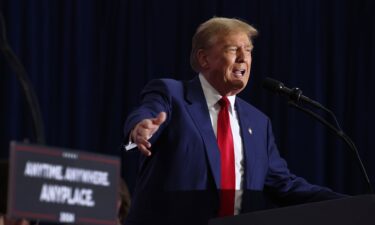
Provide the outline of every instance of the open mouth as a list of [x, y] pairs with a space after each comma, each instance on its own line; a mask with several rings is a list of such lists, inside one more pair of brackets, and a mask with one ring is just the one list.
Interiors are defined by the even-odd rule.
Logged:
[[240, 77], [244, 76], [246, 70], [244, 69], [236, 69], [232, 72], [236, 75], [234, 76], [240, 76]]

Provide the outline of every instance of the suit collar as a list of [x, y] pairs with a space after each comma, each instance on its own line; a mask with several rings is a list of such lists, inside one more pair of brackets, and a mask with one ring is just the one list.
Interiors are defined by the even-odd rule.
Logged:
[[[207, 81], [203, 74], [199, 74], [199, 78], [207, 104], [208, 108], [215, 107], [215, 106], [222, 97], [218, 91]], [[234, 108], [236, 96], [234, 95], [232, 96], [227, 96], [228, 99], [230, 103], [230, 109], [231, 113], [234, 113]]]

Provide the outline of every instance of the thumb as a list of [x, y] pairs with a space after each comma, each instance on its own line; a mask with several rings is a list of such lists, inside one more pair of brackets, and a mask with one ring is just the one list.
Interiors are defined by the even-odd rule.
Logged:
[[166, 118], [166, 113], [164, 112], [160, 112], [156, 118], [152, 119], [153, 124], [156, 125], [160, 125], [165, 122]]

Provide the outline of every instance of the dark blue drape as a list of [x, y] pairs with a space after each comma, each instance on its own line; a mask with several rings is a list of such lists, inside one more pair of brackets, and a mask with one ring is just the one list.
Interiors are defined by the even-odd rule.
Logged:
[[[375, 96], [375, 45], [375, 6], [373, 0], [318, 0], [312, 1], [286, 0], [182, 0], [178, 1], [136, 0], [66, 0], [62, 1], [38, 0], [1, 0], [0, 6], [6, 22], [10, 45], [25, 66], [39, 99], [45, 125], [47, 144], [51, 145], [123, 156], [124, 177], [132, 188], [137, 164], [137, 153], [121, 154], [118, 147], [122, 139], [122, 126], [127, 114], [137, 103], [140, 90], [151, 79], [161, 77], [189, 79], [195, 76], [189, 65], [191, 38], [198, 24], [213, 16], [221, 16], [242, 18], [255, 26], [261, 32], [255, 43], [251, 81], [241, 96], [268, 114], [273, 122], [275, 135], [281, 152], [287, 160], [292, 171], [314, 183], [328, 186], [344, 193], [355, 194], [363, 193], [365, 187], [358, 168], [345, 145], [321, 125], [287, 105], [283, 99], [271, 95], [262, 90], [261, 82], [267, 75], [283, 81], [287, 86], [298, 86], [308, 95], [334, 111], [346, 132], [356, 143], [371, 179], [375, 181], [375, 157], [373, 135], [375, 107], [373, 103]], [[30, 115], [14, 75], [0, 53], [0, 153], [2, 158], [8, 157], [8, 145], [10, 140], [34, 139], [31, 129]]]

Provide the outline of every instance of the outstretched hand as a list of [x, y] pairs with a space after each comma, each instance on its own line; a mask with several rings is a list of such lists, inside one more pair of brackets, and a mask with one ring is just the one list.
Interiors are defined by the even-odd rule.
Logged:
[[159, 128], [161, 124], [165, 122], [166, 118], [166, 113], [164, 112], [160, 112], [155, 118], [145, 119], [140, 122], [136, 125], [132, 131], [131, 136], [132, 140], [137, 146], [141, 153], [147, 156], [151, 155], [150, 147], [151, 149], [151, 143], [148, 141], [152, 136]]

